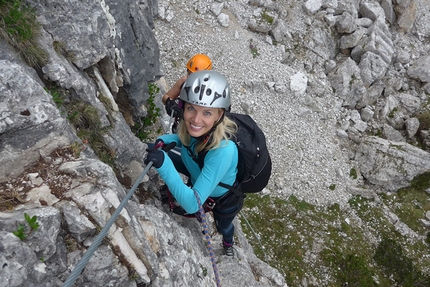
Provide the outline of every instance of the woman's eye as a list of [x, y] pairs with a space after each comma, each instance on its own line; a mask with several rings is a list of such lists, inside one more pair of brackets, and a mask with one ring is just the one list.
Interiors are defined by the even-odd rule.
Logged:
[[204, 112], [204, 115], [207, 116], [211, 116], [211, 112], [206, 112], [208, 111]]
[[195, 109], [191, 106], [188, 106], [187, 110], [188, 108], [188, 111], [193, 111]]

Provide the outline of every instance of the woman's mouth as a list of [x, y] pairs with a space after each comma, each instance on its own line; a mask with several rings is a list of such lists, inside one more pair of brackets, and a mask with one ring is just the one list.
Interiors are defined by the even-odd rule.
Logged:
[[191, 129], [195, 131], [198, 131], [202, 129], [203, 127], [202, 126], [194, 125], [195, 124], [190, 124]]

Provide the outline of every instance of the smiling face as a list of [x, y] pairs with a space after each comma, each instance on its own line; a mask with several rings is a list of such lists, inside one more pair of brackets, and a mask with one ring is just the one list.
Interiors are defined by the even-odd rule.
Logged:
[[188, 133], [193, 137], [199, 137], [209, 132], [216, 122], [221, 118], [222, 114], [222, 109], [205, 107], [189, 104], [191, 103], [185, 103], [185, 106], [183, 115], [183, 119], [185, 123]]

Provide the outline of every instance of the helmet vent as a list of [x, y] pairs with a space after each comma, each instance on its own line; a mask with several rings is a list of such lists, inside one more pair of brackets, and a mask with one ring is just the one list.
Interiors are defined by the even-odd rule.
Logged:
[[210, 71], [202, 71], [189, 74], [181, 89], [180, 96], [184, 101], [192, 104], [207, 107], [216, 108], [229, 109], [231, 105], [229, 85], [225, 77], [217, 72], [208, 70]]

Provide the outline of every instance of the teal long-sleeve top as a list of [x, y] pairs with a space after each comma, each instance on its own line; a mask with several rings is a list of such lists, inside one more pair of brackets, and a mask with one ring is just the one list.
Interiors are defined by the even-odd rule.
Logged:
[[[238, 159], [238, 150], [236, 144], [230, 140], [223, 140], [218, 148], [209, 151], [205, 156], [203, 169], [200, 169], [198, 165], [189, 154], [187, 150], [182, 144], [176, 134], [167, 134], [159, 137], [164, 143], [168, 144], [175, 141], [178, 147], [182, 147], [181, 152], [181, 158], [191, 176], [192, 189], [185, 184], [179, 174], [176, 170], [171, 159], [165, 153], [164, 161], [161, 167], [156, 169], [161, 177], [167, 185], [170, 191], [180, 205], [185, 209], [187, 213], [194, 213], [198, 211], [198, 204], [193, 190], [197, 191], [202, 203], [209, 197], [218, 197], [223, 195], [229, 190], [218, 185], [219, 181], [226, 184], [233, 185], [236, 179]], [[192, 138], [191, 147], [195, 140], [196, 139]]]

